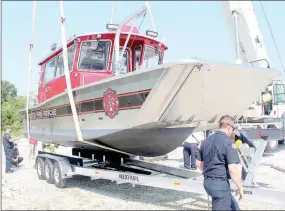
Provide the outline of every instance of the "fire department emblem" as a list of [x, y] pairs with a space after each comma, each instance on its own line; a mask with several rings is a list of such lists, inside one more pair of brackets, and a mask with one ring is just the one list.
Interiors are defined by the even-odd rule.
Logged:
[[105, 113], [105, 115], [111, 118], [112, 119], [118, 114], [119, 102], [118, 98], [116, 94], [116, 91], [109, 88], [104, 92], [103, 99], [103, 106]]

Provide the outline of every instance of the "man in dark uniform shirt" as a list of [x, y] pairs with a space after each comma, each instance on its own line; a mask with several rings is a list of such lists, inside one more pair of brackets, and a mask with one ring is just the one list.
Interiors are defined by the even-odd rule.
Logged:
[[5, 172], [7, 173], [11, 173], [13, 172], [12, 167], [13, 163], [12, 162], [13, 154], [14, 144], [12, 139], [10, 135], [11, 130], [9, 129], [7, 129], [4, 134], [3, 139], [4, 150], [6, 159], [6, 167]]
[[219, 124], [220, 130], [203, 141], [200, 147], [199, 152], [197, 156], [197, 167], [203, 172], [204, 176], [204, 187], [206, 191], [212, 198], [212, 210], [232, 210], [235, 204], [235, 210], [239, 209], [237, 204], [233, 196], [232, 197], [230, 186], [227, 175], [227, 171], [229, 173], [231, 178], [237, 186], [237, 193], [240, 197], [241, 200], [243, 196], [243, 186], [241, 178], [240, 172], [237, 165], [240, 162], [236, 146], [229, 138], [234, 131], [234, 121], [232, 117], [225, 115], [219, 120]]

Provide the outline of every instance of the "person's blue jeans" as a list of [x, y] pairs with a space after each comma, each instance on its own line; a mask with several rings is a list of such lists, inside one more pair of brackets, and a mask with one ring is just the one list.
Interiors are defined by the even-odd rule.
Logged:
[[231, 193], [231, 210], [240, 210], [240, 208], [237, 202]]
[[12, 149], [5, 147], [4, 148], [5, 155], [6, 161], [6, 165], [5, 172], [8, 172], [12, 167], [12, 161], [13, 153], [13, 149]]
[[[188, 169], [192, 168], [196, 168], [196, 156], [198, 149], [198, 144], [190, 143], [185, 142], [183, 146], [183, 151], [184, 163], [184, 167]], [[191, 160], [190, 158], [191, 156]]]

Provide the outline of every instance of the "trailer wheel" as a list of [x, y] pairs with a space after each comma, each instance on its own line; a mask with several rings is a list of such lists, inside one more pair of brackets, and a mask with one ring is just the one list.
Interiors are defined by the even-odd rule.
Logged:
[[44, 159], [40, 157], [37, 157], [36, 162], [36, 169], [38, 177], [40, 180], [44, 180], [45, 179], [44, 172]]
[[[265, 149], [265, 152], [270, 153], [272, 153], [276, 151], [277, 150], [279, 141], [277, 140], [268, 140], [268, 142]], [[268, 125], [267, 129], [268, 127], [268, 129], [271, 128], [278, 128], [274, 125]]]
[[58, 162], [55, 162], [53, 166], [53, 171], [52, 171], [53, 173], [54, 183], [56, 187], [61, 188], [65, 187], [66, 185], [66, 179], [64, 179], [62, 178], [62, 174], [60, 166]]
[[53, 164], [51, 160], [50, 159], [46, 159], [44, 165], [44, 171], [45, 179], [47, 183], [52, 184], [54, 182], [53, 173]]
[[272, 153], [276, 151], [278, 147], [279, 141], [277, 140], [268, 140], [267, 147], [266, 145], [265, 152], [270, 153]]

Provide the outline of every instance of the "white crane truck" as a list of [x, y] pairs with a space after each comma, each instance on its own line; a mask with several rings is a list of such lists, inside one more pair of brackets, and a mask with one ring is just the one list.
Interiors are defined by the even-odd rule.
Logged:
[[[238, 64], [251, 65], [266, 68], [270, 68], [270, 64], [263, 38], [258, 25], [253, 6], [251, 1], [226, 1], [222, 2], [231, 40], [235, 43], [236, 51], [236, 63]], [[267, 131], [269, 139], [266, 147], [265, 152], [274, 152], [277, 148], [279, 143], [284, 143], [284, 139], [285, 139], [283, 131], [285, 106], [285, 90], [283, 81], [276, 79], [271, 82], [260, 95], [260, 98], [255, 101], [245, 112], [242, 118], [238, 121], [240, 128], [271, 129]]]

